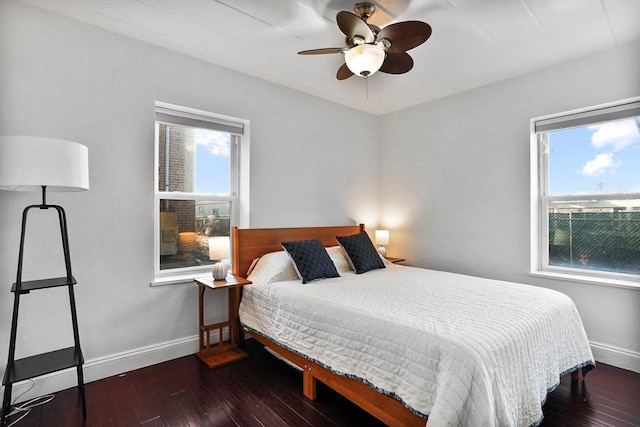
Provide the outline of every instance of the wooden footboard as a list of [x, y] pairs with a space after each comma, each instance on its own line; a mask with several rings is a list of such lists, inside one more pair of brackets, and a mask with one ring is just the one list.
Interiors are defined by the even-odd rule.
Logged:
[[316, 399], [316, 380], [320, 381], [388, 425], [393, 426], [425, 426], [427, 420], [414, 414], [398, 401], [379, 392], [357, 380], [341, 376], [303, 357], [280, 346], [267, 338], [249, 331], [244, 331], [249, 335], [254, 338], [273, 351], [297, 366], [303, 371], [303, 394], [310, 399]]

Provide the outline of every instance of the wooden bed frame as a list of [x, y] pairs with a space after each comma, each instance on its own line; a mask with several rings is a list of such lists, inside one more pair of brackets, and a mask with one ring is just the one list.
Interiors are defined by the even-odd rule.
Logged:
[[[388, 425], [395, 426], [424, 426], [427, 420], [415, 414], [398, 401], [381, 393], [359, 381], [341, 376], [303, 357], [284, 348], [262, 336], [245, 330], [246, 333], [303, 370], [303, 394], [312, 400], [316, 398], [316, 380], [320, 381], [336, 391]], [[364, 224], [349, 226], [246, 229], [232, 228], [233, 274], [244, 277], [253, 260], [267, 253], [282, 250], [281, 241], [319, 239], [326, 247], [338, 245], [335, 236], [355, 234], [364, 230]]]

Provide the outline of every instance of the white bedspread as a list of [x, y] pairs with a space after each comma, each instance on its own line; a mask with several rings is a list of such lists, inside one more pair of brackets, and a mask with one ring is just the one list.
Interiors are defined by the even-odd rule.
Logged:
[[572, 300], [562, 293], [547, 289], [456, 274], [394, 265], [360, 275], [344, 274], [340, 278], [321, 280], [302, 285], [299, 280], [266, 284], [255, 283], [245, 288], [240, 310], [241, 323], [248, 327], [340, 374], [357, 378], [398, 399], [417, 414], [428, 415], [428, 427], [449, 426], [527, 426], [538, 424], [542, 417], [542, 405], [548, 392], [557, 386], [561, 375], [582, 366], [593, 365], [593, 358], [580, 317]]

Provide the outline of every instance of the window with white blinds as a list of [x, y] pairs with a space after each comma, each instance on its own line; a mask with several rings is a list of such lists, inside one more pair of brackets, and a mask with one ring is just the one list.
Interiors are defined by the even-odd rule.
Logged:
[[532, 272], [548, 272], [597, 279], [635, 283], [640, 281], [640, 99], [632, 99], [610, 104], [538, 118], [531, 120], [532, 148]]
[[185, 276], [189, 278], [209, 272], [216, 261], [210, 258], [209, 239], [215, 237], [230, 236], [231, 227], [239, 223], [242, 202], [241, 189], [247, 189], [248, 182], [243, 182], [241, 157], [248, 155], [247, 146], [248, 121], [226, 117], [189, 108], [157, 102], [155, 112], [155, 172], [154, 213], [155, 253], [154, 266], [155, 280]]

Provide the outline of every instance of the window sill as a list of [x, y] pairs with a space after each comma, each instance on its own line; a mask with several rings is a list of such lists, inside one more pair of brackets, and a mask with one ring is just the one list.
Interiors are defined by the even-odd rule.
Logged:
[[534, 277], [567, 281], [601, 286], [640, 290], [640, 281], [629, 280], [620, 278], [612, 278], [588, 276], [561, 272], [541, 271], [532, 271], [527, 274], [531, 277]]
[[210, 271], [206, 273], [202, 272], [195, 273], [188, 275], [179, 275], [169, 276], [157, 278], [150, 282], [150, 286], [153, 287], [186, 283], [191, 283], [197, 278], [208, 277], [212, 276]]

